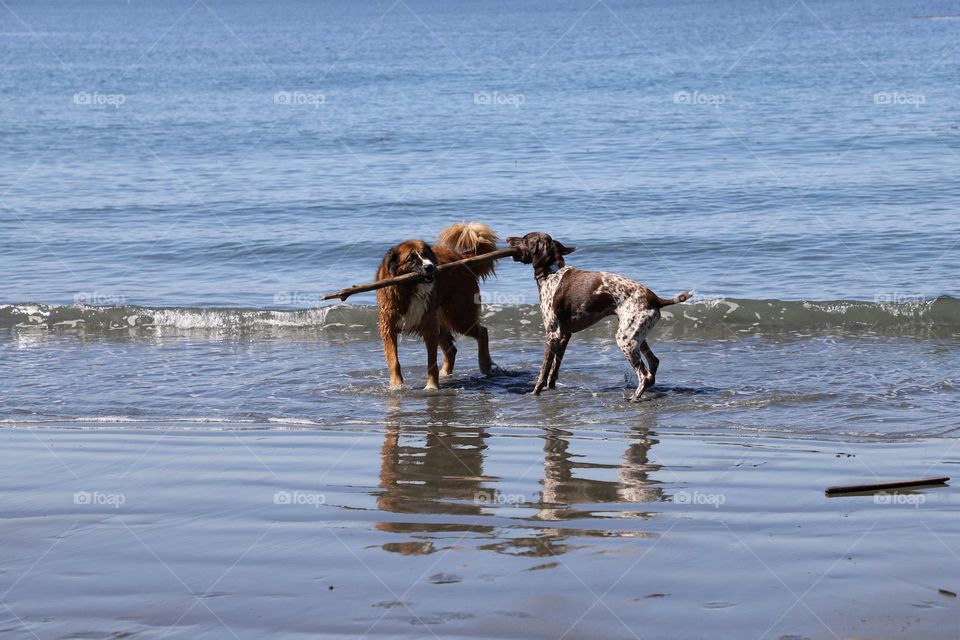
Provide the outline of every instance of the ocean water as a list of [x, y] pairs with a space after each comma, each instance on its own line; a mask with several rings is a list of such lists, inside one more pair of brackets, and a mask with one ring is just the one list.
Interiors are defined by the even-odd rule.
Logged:
[[[960, 389], [959, 122], [960, 15], [954, 2], [687, 1], [353, 2], [174, 0], [163, 2], [9, 0], [0, 11], [0, 417], [5, 425], [224, 425], [379, 428], [386, 424], [479, 424], [509, 427], [727, 429], [852, 437], [947, 436], [956, 431]], [[400, 349], [409, 390], [389, 393], [370, 293], [339, 306], [319, 302], [321, 294], [372, 278], [384, 250], [407, 237], [433, 238], [443, 226], [461, 219], [483, 220], [503, 236], [542, 230], [578, 248], [569, 264], [634, 276], [665, 297], [692, 288], [698, 297], [664, 316], [651, 341], [662, 362], [657, 385], [638, 405], [624, 402], [636, 380], [612, 339], [611, 321], [573, 338], [556, 392], [528, 395], [543, 351], [534, 282], [529, 267], [507, 261], [483, 288], [492, 353], [506, 375], [482, 379], [470, 340], [462, 340], [457, 371], [438, 394], [419, 391], [425, 375], [423, 346], [409, 338]]]

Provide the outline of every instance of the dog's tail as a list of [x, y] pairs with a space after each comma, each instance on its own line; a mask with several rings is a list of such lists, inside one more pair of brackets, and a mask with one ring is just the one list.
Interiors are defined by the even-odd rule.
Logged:
[[[469, 222], [464, 221], [452, 224], [441, 231], [437, 241], [438, 244], [452, 249], [467, 256], [480, 255], [491, 252], [496, 250], [499, 237], [489, 226], [478, 222]], [[479, 278], [484, 279], [494, 273], [494, 260], [470, 266], [471, 272]]]
[[677, 295], [671, 299], [667, 299], [661, 298], [657, 296], [660, 306], [663, 307], [676, 304], [681, 303], [689, 299], [695, 295], [692, 291], [686, 291]]

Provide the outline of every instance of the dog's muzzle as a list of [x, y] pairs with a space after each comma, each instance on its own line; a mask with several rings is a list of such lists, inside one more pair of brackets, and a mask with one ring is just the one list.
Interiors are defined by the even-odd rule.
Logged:
[[422, 266], [421, 273], [423, 277], [425, 282], [429, 283], [433, 283], [436, 273], [436, 267], [432, 264], [427, 264]]
[[518, 252], [512, 256], [513, 261], [528, 264], [532, 264], [532, 257], [527, 249], [521, 246], [511, 245], [512, 247], [518, 249]]

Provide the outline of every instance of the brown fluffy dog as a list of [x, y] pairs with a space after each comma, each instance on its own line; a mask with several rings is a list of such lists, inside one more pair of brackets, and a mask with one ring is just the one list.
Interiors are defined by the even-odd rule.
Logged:
[[[427, 352], [427, 389], [439, 389], [439, 375], [449, 375], [453, 370], [456, 352], [453, 335], [460, 334], [477, 339], [479, 368], [484, 375], [489, 375], [494, 366], [489, 353], [487, 330], [480, 323], [480, 304], [479, 281], [494, 273], [493, 261], [478, 265], [454, 267], [438, 273], [437, 266], [496, 250], [497, 235], [487, 226], [476, 222], [452, 224], [442, 231], [436, 244], [431, 246], [420, 240], [408, 240], [390, 249], [384, 257], [377, 273], [378, 280], [413, 272], [424, 276], [424, 281], [414, 284], [402, 284], [378, 289], [379, 327], [390, 376], [390, 388], [399, 388], [403, 381], [397, 350], [397, 338], [400, 333], [417, 334], [424, 340]], [[443, 369], [437, 367], [437, 345], [443, 350]]]

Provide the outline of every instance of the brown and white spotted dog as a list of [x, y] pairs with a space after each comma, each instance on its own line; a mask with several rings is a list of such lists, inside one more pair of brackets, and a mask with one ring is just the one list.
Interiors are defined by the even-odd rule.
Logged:
[[[533, 392], [538, 395], [545, 385], [554, 389], [563, 355], [572, 334], [587, 328], [607, 316], [616, 314], [620, 320], [615, 339], [638, 376], [638, 386], [631, 400], [638, 400], [646, 389], [653, 385], [659, 361], [646, 342], [646, 335], [660, 319], [662, 307], [682, 302], [693, 296], [692, 292], [684, 292], [669, 300], [661, 298], [639, 282], [606, 272], [585, 271], [565, 266], [563, 256], [575, 251], [544, 233], [534, 232], [521, 237], [509, 237], [507, 244], [520, 250], [513, 260], [533, 265], [535, 278], [538, 286], [542, 317], [546, 331], [544, 359]], [[645, 366], [641, 354], [646, 357], [649, 367]], [[552, 271], [555, 264], [559, 270]]]

